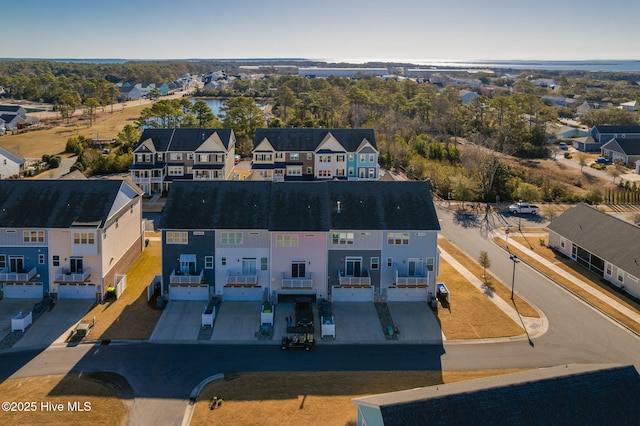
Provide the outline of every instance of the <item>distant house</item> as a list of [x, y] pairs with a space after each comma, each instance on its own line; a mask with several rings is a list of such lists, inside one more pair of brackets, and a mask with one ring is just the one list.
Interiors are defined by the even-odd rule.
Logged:
[[547, 131], [554, 138], [558, 140], [563, 139], [567, 139], [579, 137], [587, 137], [589, 133], [585, 131], [578, 128], [564, 125], [559, 127], [549, 127]]
[[617, 286], [635, 296], [640, 298], [640, 254], [637, 249], [640, 238], [640, 228], [589, 206], [581, 204], [569, 209], [548, 225], [549, 233], [549, 246], [553, 248]]
[[602, 146], [601, 151], [601, 155], [613, 161], [617, 159], [621, 160], [623, 164], [631, 168], [635, 168], [640, 159], [640, 137], [634, 138], [613, 138]]
[[541, 97], [542, 100], [552, 105], [553, 106], [559, 106], [566, 107], [567, 105], [567, 101], [565, 96], [557, 95], [545, 95]]
[[637, 396], [640, 391], [640, 376], [634, 366], [568, 364], [564, 365], [478, 379], [437, 385], [352, 399], [357, 408], [356, 425], [378, 426], [435, 425], [462, 425], [471, 424], [486, 425], [571, 424], [575, 425], [596, 424], [632, 425], [638, 423]]
[[123, 86], [119, 88], [119, 92], [118, 101], [121, 102], [140, 99], [142, 97], [142, 93], [140, 89], [134, 86]]
[[390, 72], [387, 68], [352, 68], [342, 67], [338, 68], [320, 67], [300, 67], [298, 70], [298, 76], [311, 78], [318, 77], [328, 77], [330, 76], [355, 78], [362, 75], [384, 76]]
[[587, 139], [583, 142], [578, 142], [574, 143], [574, 147], [579, 150], [585, 152], [599, 152], [604, 144], [615, 138], [625, 138], [629, 137], [636, 138], [640, 137], [640, 125], [598, 125], [591, 128]]
[[464, 104], [468, 104], [471, 100], [479, 95], [475, 92], [467, 90], [460, 90], [459, 93], [461, 101]]
[[350, 180], [379, 180], [378, 154], [374, 131], [370, 129], [267, 128], [256, 129], [251, 170], [258, 171], [266, 180], [281, 181], [345, 179]]
[[133, 153], [133, 163], [130, 169], [131, 179], [147, 194], [157, 193], [169, 189], [172, 182], [180, 180], [220, 180], [231, 179], [234, 167], [235, 145], [236, 141], [232, 129], [174, 128], [172, 129], [145, 129]]
[[27, 113], [26, 109], [20, 106], [16, 105], [0, 105], [0, 115], [4, 114], [8, 114], [17, 115], [25, 119], [27, 118]]
[[555, 80], [547, 78], [538, 78], [540, 79], [535, 79], [531, 82], [535, 85], [546, 88], [555, 89], [557, 84], [556, 84]]
[[631, 101], [629, 102], [625, 102], [620, 104], [620, 108], [628, 111], [635, 112], [638, 110], [638, 102], [636, 101]]
[[6, 179], [13, 176], [19, 176], [23, 175], [24, 171], [25, 163], [25, 159], [14, 154], [4, 148], [0, 147], [0, 179]]
[[4, 113], [0, 113], [0, 118], [4, 123], [4, 127], [6, 130], [15, 131], [19, 129], [27, 126], [28, 124], [27, 120], [20, 115], [14, 113], [6, 112]]
[[141, 191], [127, 180], [0, 180], [0, 198], [2, 205], [0, 212], [0, 287], [5, 298], [28, 298], [41, 299], [45, 295], [60, 298], [102, 300], [108, 288], [115, 285], [117, 275], [125, 274], [142, 250], [144, 243], [141, 210]]
[[4, 135], [6, 132], [6, 127], [4, 119], [0, 118], [0, 136]]

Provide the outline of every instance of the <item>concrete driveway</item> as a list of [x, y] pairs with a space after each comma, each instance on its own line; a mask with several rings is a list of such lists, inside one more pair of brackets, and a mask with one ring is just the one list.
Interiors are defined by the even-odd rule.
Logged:
[[11, 319], [16, 316], [20, 312], [27, 313], [32, 311], [35, 303], [39, 302], [39, 299], [4, 299], [0, 301], [0, 340], [2, 339], [11, 332]]
[[31, 327], [27, 330], [22, 338], [14, 344], [13, 348], [20, 348], [50, 346], [53, 343], [64, 343], [75, 326], [90, 309], [96, 303], [92, 300], [71, 300], [59, 299], [51, 310], [46, 310]]
[[[260, 327], [260, 322], [261, 302], [245, 302], [225, 301], [220, 306], [220, 310], [216, 319], [211, 340], [217, 343], [230, 342], [241, 343], [258, 342], [256, 335]], [[281, 318], [283, 328], [285, 315], [281, 316], [277, 305], [274, 317], [274, 323], [278, 323], [277, 318]], [[274, 332], [274, 340], [276, 339]]]
[[382, 330], [376, 309], [374, 303], [358, 302], [336, 302], [332, 304], [332, 312], [334, 317], [336, 330], [336, 337], [335, 342], [344, 343], [384, 343], [386, 339]]
[[387, 304], [395, 325], [398, 329], [398, 342], [403, 343], [441, 343], [443, 339], [440, 326], [435, 315], [426, 302], [396, 302]]
[[207, 301], [169, 301], [166, 306], [149, 340], [183, 340], [196, 341], [201, 327], [202, 316], [202, 312], [207, 305]]

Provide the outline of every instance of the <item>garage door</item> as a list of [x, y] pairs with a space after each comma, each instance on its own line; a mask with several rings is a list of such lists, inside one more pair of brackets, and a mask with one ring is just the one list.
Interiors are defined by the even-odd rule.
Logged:
[[43, 298], [43, 284], [26, 283], [22, 283], [18, 284], [4, 284], [4, 298], [35, 298], [39, 299]]
[[58, 284], [58, 298], [63, 299], [96, 299], [96, 284]]
[[170, 300], [202, 300], [209, 301], [209, 285], [199, 285], [195, 286], [191, 285], [171, 285], [169, 293]]

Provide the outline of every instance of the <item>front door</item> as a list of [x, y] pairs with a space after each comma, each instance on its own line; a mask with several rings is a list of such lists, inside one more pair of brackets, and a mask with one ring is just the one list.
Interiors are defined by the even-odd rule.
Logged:
[[245, 276], [252, 276], [256, 275], [256, 259], [254, 258], [243, 258], [242, 261], [242, 275]]
[[72, 258], [74, 257], [70, 258], [70, 272], [73, 273], [83, 273], [83, 258]]
[[294, 278], [302, 278], [306, 277], [306, 261], [302, 260], [295, 260], [291, 262], [291, 277]]
[[408, 259], [408, 276], [423, 276], [423, 260], [421, 259]]
[[350, 257], [345, 258], [345, 276], [350, 277], [360, 277], [361, 275], [362, 258]]

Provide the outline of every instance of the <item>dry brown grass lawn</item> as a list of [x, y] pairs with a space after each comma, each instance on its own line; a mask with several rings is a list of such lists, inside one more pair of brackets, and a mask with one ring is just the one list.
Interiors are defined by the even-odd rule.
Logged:
[[[52, 375], [13, 379], [8, 379], [0, 383], [0, 393], [2, 401], [15, 402], [36, 402], [36, 411], [7, 412], [3, 410], [0, 414], [0, 423], [4, 425], [125, 425], [129, 409], [126, 403], [110, 388], [100, 381], [87, 376], [69, 375]], [[84, 402], [90, 403], [90, 411], [74, 412], [69, 410], [68, 403], [77, 402], [84, 408]], [[43, 410], [40, 404], [50, 402], [54, 404], [63, 404], [63, 410], [54, 412]]]
[[[491, 275], [489, 271], [486, 271], [487, 279], [482, 279], [483, 269], [476, 261], [472, 259], [450, 242], [443, 238], [439, 238], [438, 243], [444, 250], [452, 256], [475, 276], [482, 280], [486, 283], [487, 289], [505, 301], [512, 304], [510, 287], [496, 277]], [[516, 306], [521, 315], [526, 317], [539, 318], [539, 314], [536, 309], [531, 306], [524, 300], [519, 297], [516, 292], [514, 296]], [[447, 278], [437, 278], [441, 281], [445, 281]], [[468, 284], [472, 289], [476, 288]]]
[[99, 112], [93, 126], [89, 127], [84, 121], [76, 127], [75, 123], [68, 124], [62, 123], [57, 126], [40, 130], [35, 130], [13, 135], [8, 134], [0, 138], [0, 146], [26, 158], [40, 158], [44, 154], [59, 154], [64, 152], [67, 140], [78, 135], [83, 135], [88, 138], [115, 138], [126, 124], [133, 124], [147, 104], [136, 105], [133, 101], [123, 110], [121, 105], [114, 106], [114, 114], [109, 113], [110, 109], [106, 108], [105, 113]]
[[[356, 416], [356, 408], [351, 399], [363, 396], [466, 380], [515, 372], [520, 370], [490, 370], [484, 371], [403, 371], [292, 373], [252, 373], [242, 374], [232, 380], [218, 380], [205, 386], [196, 405], [191, 422], [191, 426], [210, 425], [261, 425], [265, 426], [306, 425], [339, 425], [355, 424]], [[212, 411], [209, 407], [209, 400], [215, 396], [223, 399], [222, 405]]]
[[[586, 301], [636, 332], [640, 334], [640, 324], [600, 300], [567, 279], [565, 275], [561, 275], [542, 265], [537, 262], [525, 251], [518, 250], [511, 246], [510, 250], [516, 254], [519, 258], [551, 278], [560, 285], [577, 295]], [[595, 289], [606, 294], [628, 308], [636, 311], [640, 311], [638, 306], [620, 295], [611, 290], [605, 285], [600, 283], [600, 277], [580, 267], [576, 264], [558, 255], [548, 247], [532, 244], [533, 250], [537, 254], [552, 262], [569, 274], [581, 279]], [[524, 237], [514, 237], [515, 240], [527, 247], [529, 240]], [[496, 237], [496, 242], [503, 247], [505, 247], [505, 241]]]
[[89, 321], [95, 316], [96, 323], [87, 336], [85, 340], [110, 339], [148, 339], [151, 335], [155, 326], [161, 315], [162, 310], [154, 309], [154, 304], [147, 304], [147, 287], [155, 275], [160, 274], [161, 267], [160, 262], [160, 254], [161, 246], [160, 241], [151, 241], [127, 273], [127, 288], [118, 300], [95, 306], [82, 320]]

